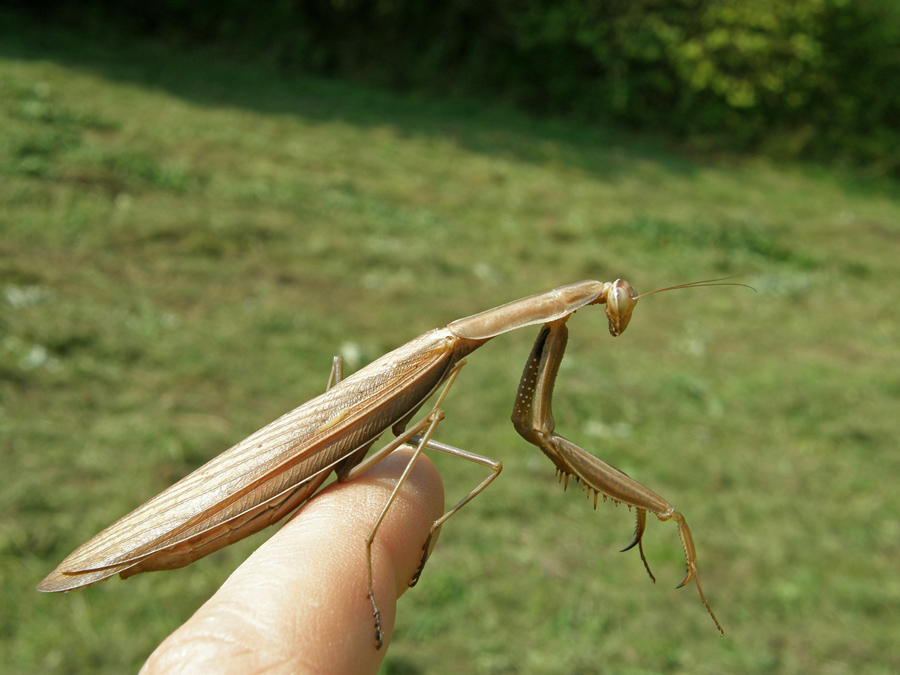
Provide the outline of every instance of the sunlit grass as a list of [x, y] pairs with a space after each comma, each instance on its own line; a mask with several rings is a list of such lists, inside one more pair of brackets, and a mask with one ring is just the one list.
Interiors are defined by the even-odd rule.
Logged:
[[[895, 189], [825, 172], [753, 161], [694, 162], [635, 139], [468, 105], [430, 103], [328, 82], [290, 78], [144, 45], [85, 55], [73, 37], [22, 24], [0, 42], [0, 455], [0, 575], [4, 601], [0, 619], [4, 672], [133, 672], [154, 646], [192, 612], [260, 541], [258, 536], [177, 572], [114, 581], [63, 597], [38, 595], [32, 588], [74, 547], [196, 466], [324, 387], [331, 355], [343, 351], [355, 368], [426, 330], [502, 302], [583, 278], [627, 278], [640, 291], [692, 280], [733, 275], [759, 291], [731, 288], [678, 291], [642, 300], [624, 337], [609, 339], [602, 313], [586, 309], [575, 316], [553, 408], [560, 431], [666, 497], [687, 516], [697, 541], [705, 589], [728, 635], [720, 640], [692, 588], [673, 591], [683, 574], [682, 552], [672, 524], [651, 522], [644, 543], [659, 584], [650, 584], [634, 551], [619, 556], [634, 527], [629, 513], [605, 504], [594, 513], [578, 489], [563, 493], [546, 458], [515, 435], [507, 416], [534, 330], [507, 336], [472, 355], [448, 401], [442, 439], [504, 460], [501, 480], [449, 523], [419, 585], [406, 596], [384, 672], [559, 673], [607, 671], [629, 673], [888, 673], [898, 671], [900, 480], [897, 298], [900, 207]], [[438, 456], [450, 501], [482, 479], [483, 471]]]

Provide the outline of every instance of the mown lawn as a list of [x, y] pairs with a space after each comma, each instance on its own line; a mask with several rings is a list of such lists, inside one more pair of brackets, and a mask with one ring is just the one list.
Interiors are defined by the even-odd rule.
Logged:
[[[511, 111], [398, 97], [347, 84], [291, 77], [145, 43], [109, 48], [2, 13], [0, 17], [0, 576], [0, 659], [4, 673], [134, 672], [159, 641], [192, 613], [266, 535], [259, 535], [181, 570], [110, 582], [63, 596], [38, 595], [33, 588], [75, 546], [231, 444], [323, 389], [332, 354], [343, 353], [352, 370], [430, 328], [524, 295], [585, 278], [629, 280], [639, 291], [723, 275], [756, 287], [679, 291], [643, 299], [625, 336], [611, 340], [602, 311], [584, 310], [570, 321], [570, 345], [556, 391], [555, 414], [559, 431], [664, 496], [685, 514], [696, 538], [705, 590], [727, 633], [720, 639], [692, 587], [672, 590], [683, 576], [683, 553], [673, 524], [650, 522], [644, 546], [659, 583], [650, 584], [635, 551], [618, 555], [633, 533], [632, 515], [607, 503], [594, 512], [576, 489], [564, 494], [547, 459], [517, 436], [507, 418], [535, 329], [504, 336], [472, 355], [447, 403], [440, 439], [505, 461], [501, 479], [449, 523], [419, 585], [405, 596], [384, 673], [894, 673], [900, 671], [900, 451], [900, 333], [896, 300], [900, 295], [900, 194], [894, 185], [757, 159], [695, 160], [615, 132], [533, 120]], [[451, 502], [475, 485], [485, 471], [437, 456]]]

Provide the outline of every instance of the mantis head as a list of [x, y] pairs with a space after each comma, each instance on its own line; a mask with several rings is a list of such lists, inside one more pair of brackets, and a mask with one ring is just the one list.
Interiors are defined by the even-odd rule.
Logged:
[[618, 278], [608, 289], [606, 297], [606, 313], [609, 323], [610, 334], [614, 337], [619, 336], [629, 324], [633, 310], [639, 298], [653, 294], [671, 290], [709, 286], [742, 286], [755, 291], [754, 287], [738, 283], [722, 283], [725, 279], [719, 279], [698, 281], [655, 290], [639, 295], [627, 281]]
[[605, 310], [609, 323], [610, 334], [614, 337], [619, 336], [625, 329], [630, 321], [633, 309], [640, 297], [629, 283], [622, 279], [617, 279], [611, 286], [607, 293]]

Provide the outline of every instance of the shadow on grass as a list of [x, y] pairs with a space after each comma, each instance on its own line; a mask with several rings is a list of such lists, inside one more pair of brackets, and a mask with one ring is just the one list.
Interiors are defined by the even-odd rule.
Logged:
[[576, 167], [606, 180], [631, 171], [636, 159], [664, 168], [668, 174], [687, 176], [697, 173], [697, 162], [663, 151], [660, 146], [614, 129], [537, 119], [512, 109], [459, 99], [442, 101], [382, 91], [359, 84], [280, 72], [264, 63], [244, 64], [210, 50], [178, 48], [160, 41], [108, 35], [104, 39], [35, 18], [26, 13], [0, 9], [0, 58], [11, 60], [47, 60], [96, 74], [112, 81], [133, 83], [148, 89], [160, 89], [192, 103], [214, 108], [241, 108], [269, 115], [293, 115], [313, 123], [340, 121], [359, 127], [392, 127], [400, 135], [448, 138], [467, 150], [486, 155], [504, 156], [535, 164], [556, 163]]

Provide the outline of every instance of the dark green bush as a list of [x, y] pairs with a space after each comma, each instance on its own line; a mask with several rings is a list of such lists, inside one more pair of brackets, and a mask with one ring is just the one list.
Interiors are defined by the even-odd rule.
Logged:
[[264, 58], [281, 67], [356, 78], [400, 89], [417, 89], [445, 95], [479, 96], [520, 106], [535, 112], [570, 115], [583, 120], [609, 122], [706, 141], [720, 147], [757, 148], [789, 156], [842, 157], [900, 173], [900, 86], [900, 5], [893, 0], [493, 0], [378, 0], [276, 0], [262, 4], [243, 0], [88, 0], [32, 0], [28, 5], [69, 17], [105, 17], [117, 27], [183, 41], [214, 44], [223, 49]]

